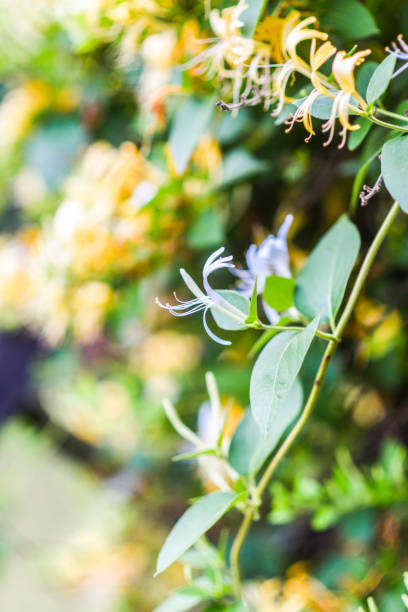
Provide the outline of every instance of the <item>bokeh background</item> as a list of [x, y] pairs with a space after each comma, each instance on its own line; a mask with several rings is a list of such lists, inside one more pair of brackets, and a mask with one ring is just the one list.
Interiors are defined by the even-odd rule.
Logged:
[[[219, 78], [190, 62], [207, 47], [209, 10], [229, 3], [185, 0], [0, 0], [0, 608], [6, 612], [149, 612], [185, 580], [179, 564], [153, 580], [156, 556], [169, 530], [191, 498], [209, 488], [192, 463], [170, 461], [184, 446], [166, 421], [160, 400], [171, 397], [186, 422], [195, 430], [200, 407], [206, 400], [205, 371], [213, 372], [236, 425], [248, 402], [249, 377], [254, 357], [250, 350], [259, 332], [230, 335], [234, 345], [224, 350], [203, 334], [200, 316], [177, 320], [156, 306], [154, 299], [171, 300], [173, 290], [186, 297], [178, 271], [183, 266], [198, 280], [206, 257], [222, 244], [243, 265], [247, 247], [277, 229], [287, 213], [296, 215], [289, 237], [292, 270], [297, 271], [320, 236], [350, 205], [367, 246], [390, 202], [384, 192], [363, 209], [355, 205], [359, 189], [353, 178], [387, 136], [381, 129], [373, 130], [361, 147], [323, 149], [320, 135], [305, 145], [302, 125], [286, 135], [284, 123], [257, 108], [244, 109], [235, 117], [214, 106], [217, 99], [231, 95]], [[401, 611], [402, 572], [408, 568], [407, 373], [407, 219], [401, 215], [382, 250], [329, 375], [313, 420], [283, 464], [264, 509], [265, 519], [254, 527], [243, 551], [245, 577], [256, 582], [264, 579], [265, 610], [352, 610], [373, 592], [383, 612]], [[355, 42], [372, 47], [373, 54], [357, 74], [360, 91], [364, 91], [375, 63], [384, 58], [384, 46], [408, 28], [408, 2], [371, 0], [363, 3], [374, 18], [367, 26], [339, 17], [336, 3], [326, 0], [309, 0], [279, 3], [316, 16], [335, 41], [350, 49]], [[392, 102], [406, 99], [408, 73], [404, 73], [388, 94]], [[318, 343], [302, 374], [305, 386], [311, 382], [322, 348]], [[363, 180], [372, 185], [379, 172], [375, 158]], [[219, 275], [220, 287], [232, 281]], [[280, 593], [280, 603], [270, 603]]]

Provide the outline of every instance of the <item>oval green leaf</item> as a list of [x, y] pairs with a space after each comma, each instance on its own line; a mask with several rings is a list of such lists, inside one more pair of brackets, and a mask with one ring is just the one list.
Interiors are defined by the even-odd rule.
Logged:
[[178, 559], [209, 529], [232, 507], [235, 503], [243, 498], [243, 494], [236, 495], [234, 492], [217, 492], [205, 496], [200, 499], [186, 511], [176, 523], [167, 538], [159, 554], [155, 575], [162, 572]]
[[317, 316], [302, 332], [294, 331], [284, 331], [275, 336], [265, 347], [260, 354], [256, 362], [251, 376], [250, 387], [250, 397], [251, 411], [254, 419], [261, 431], [262, 436], [265, 440], [280, 411], [282, 410], [311, 344], [318, 326], [319, 319]]
[[[229, 303], [241, 312], [246, 319], [249, 315], [250, 311], [250, 302], [244, 295], [232, 290], [218, 290], [217, 292]], [[246, 323], [241, 323], [227, 314], [214, 308], [211, 309], [211, 313], [216, 323], [221, 329], [233, 331], [244, 329], [246, 327]]]
[[258, 427], [254, 420], [250, 410], [247, 410], [244, 417], [238, 426], [231, 441], [229, 452], [229, 462], [234, 469], [242, 475], [255, 474], [259, 471], [267, 458], [273, 451], [286, 429], [298, 415], [302, 406], [303, 398], [303, 391], [300, 381], [296, 379], [282, 408], [277, 415], [272, 427], [266, 438], [262, 437]]
[[387, 141], [383, 147], [381, 155], [381, 168], [385, 185], [387, 189], [393, 198], [398, 201], [405, 213], [408, 213], [408, 191], [407, 187], [408, 183], [408, 138], [404, 137], [397, 137]]
[[204, 99], [188, 98], [180, 105], [176, 112], [171, 129], [169, 139], [169, 146], [176, 171], [181, 176], [185, 171], [189, 161], [197, 145], [200, 138], [208, 129], [214, 112], [215, 104], [215, 98], [213, 96]]
[[295, 297], [295, 305], [300, 312], [310, 318], [319, 315], [322, 320], [330, 320], [333, 327], [335, 317], [343, 299], [346, 287], [360, 248], [360, 237], [357, 228], [344, 214], [336, 223], [323, 237], [312, 252], [305, 265], [298, 276]]
[[396, 56], [390, 53], [379, 65], [375, 70], [368, 84], [366, 96], [367, 103], [369, 104], [375, 101], [386, 91], [392, 76], [395, 66], [396, 60]]

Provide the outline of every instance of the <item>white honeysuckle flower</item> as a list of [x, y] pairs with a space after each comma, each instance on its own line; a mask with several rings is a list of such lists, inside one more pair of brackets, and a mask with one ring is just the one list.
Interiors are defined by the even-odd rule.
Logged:
[[[251, 298], [256, 280], [257, 284], [257, 292], [259, 296], [264, 292], [266, 279], [270, 276], [275, 275], [287, 278], [292, 276], [289, 265], [289, 256], [287, 244], [287, 235], [293, 221], [293, 215], [288, 214], [278, 231], [276, 236], [270, 234], [258, 247], [254, 244], [251, 244], [247, 252], [246, 258], [248, 269], [244, 270], [234, 268], [231, 272], [240, 279], [237, 290], [247, 297]], [[265, 313], [272, 324], [278, 323], [280, 317], [278, 312], [269, 306], [263, 300], [263, 305]]]
[[392, 78], [394, 78], [400, 74], [408, 68], [408, 44], [403, 40], [403, 36], [400, 34], [397, 38], [398, 43], [392, 41], [391, 45], [391, 49], [386, 47], [386, 51], [392, 55], [393, 55], [399, 60], [403, 61], [404, 63], [394, 74], [393, 72]]
[[179, 435], [191, 445], [192, 452], [208, 451], [213, 450], [216, 454], [203, 454], [197, 458], [200, 471], [204, 480], [210, 482], [222, 491], [231, 491], [231, 484], [238, 479], [238, 474], [219, 453], [221, 451], [226, 455], [228, 451], [229, 440], [227, 444], [222, 442], [220, 448], [219, 443], [224, 428], [226, 412], [222, 410], [217, 386], [215, 378], [211, 372], [206, 373], [206, 384], [209, 396], [209, 402], [205, 402], [200, 408], [199, 413], [198, 433], [193, 432], [182, 422], [173, 405], [168, 399], [162, 400], [165, 412], [170, 422]]
[[210, 256], [206, 261], [203, 268], [203, 284], [206, 294], [201, 290], [191, 277], [184, 269], [180, 269], [180, 273], [186, 285], [195, 296], [194, 299], [186, 301], [179, 300], [174, 293], [177, 304], [162, 304], [156, 297], [156, 303], [161, 307], [169, 311], [172, 315], [181, 317], [203, 311], [203, 324], [207, 333], [212, 339], [220, 344], [228, 346], [232, 342], [221, 339], [212, 332], [208, 325], [206, 318], [209, 309], [215, 309], [244, 325], [247, 315], [235, 307], [222, 297], [219, 292], [211, 287], [208, 280], [209, 275], [215, 271], [221, 269], [234, 269], [235, 267], [232, 261], [232, 256], [220, 257], [225, 247], [221, 247]]

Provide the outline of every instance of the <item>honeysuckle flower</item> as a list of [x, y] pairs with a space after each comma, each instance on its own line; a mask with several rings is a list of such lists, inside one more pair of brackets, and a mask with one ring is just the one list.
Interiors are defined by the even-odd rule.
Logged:
[[240, 0], [237, 5], [226, 8], [221, 11], [215, 9], [210, 12], [209, 22], [217, 38], [210, 38], [203, 42], [214, 43], [189, 62], [184, 65], [185, 69], [210, 60], [207, 70], [210, 76], [217, 74], [223, 78], [229, 78], [233, 79], [235, 83], [234, 88], [238, 95], [244, 75], [244, 64], [252, 54], [255, 43], [252, 39], [243, 37], [241, 31], [242, 26], [244, 25], [240, 18], [241, 14], [248, 6], [244, 0]]
[[208, 335], [216, 342], [223, 345], [231, 345], [230, 341], [223, 340], [214, 334], [209, 327], [206, 318], [209, 309], [215, 309], [225, 314], [243, 324], [247, 318], [245, 314], [235, 307], [222, 297], [218, 291], [212, 288], [208, 280], [210, 275], [217, 270], [224, 269], [234, 269], [235, 267], [232, 261], [232, 256], [219, 257], [226, 250], [222, 246], [210, 256], [206, 261], [203, 268], [202, 276], [202, 280], [205, 293], [201, 290], [191, 277], [184, 269], [180, 269], [180, 273], [185, 283], [196, 298], [186, 301], [179, 300], [174, 293], [177, 304], [162, 304], [157, 297], [155, 302], [161, 307], [169, 311], [172, 315], [181, 317], [203, 311], [203, 325]]
[[398, 42], [391, 42], [391, 48], [386, 48], [387, 52], [393, 55], [399, 60], [403, 61], [404, 63], [400, 68], [393, 73], [392, 78], [394, 78], [400, 74], [408, 68], [408, 45], [403, 39], [402, 33], [396, 37]]
[[358, 130], [360, 126], [356, 124], [350, 124], [349, 119], [350, 110], [358, 111], [355, 100], [363, 110], [368, 106], [356, 89], [354, 74], [354, 69], [366, 60], [365, 59], [372, 51], [367, 49], [348, 56], [344, 50], [338, 52], [333, 60], [332, 69], [333, 74], [340, 88], [334, 96], [333, 103], [330, 116], [328, 120], [322, 127], [322, 132], [329, 132], [329, 137], [325, 144], [329, 145], [333, 138], [335, 129], [337, 115], [342, 128], [340, 132], [341, 140], [339, 148], [343, 147], [346, 141], [348, 131]]
[[300, 72], [309, 78], [310, 70], [308, 65], [297, 53], [297, 45], [303, 41], [317, 39], [326, 40], [328, 35], [318, 30], [308, 27], [317, 21], [315, 17], [309, 17], [301, 21], [299, 13], [294, 10], [288, 17], [282, 31], [282, 54], [286, 62], [275, 71], [272, 84], [273, 93], [278, 102], [277, 106], [272, 114], [276, 116], [280, 114], [287, 99], [286, 94], [286, 89], [289, 79], [294, 72]]
[[227, 454], [231, 436], [242, 415], [241, 409], [235, 420], [229, 435], [225, 435], [226, 423], [231, 411], [224, 408], [221, 403], [215, 378], [211, 372], [206, 373], [206, 384], [210, 402], [206, 402], [199, 408], [198, 433], [194, 432], [183, 423], [172, 403], [167, 399], [162, 402], [169, 421], [177, 432], [192, 448], [192, 453], [203, 452], [197, 458], [201, 475], [207, 484], [211, 484], [218, 489], [225, 491], [231, 491], [231, 486], [238, 478], [238, 474], [228, 463], [224, 458]]
[[[276, 237], [270, 234], [258, 247], [254, 244], [251, 244], [247, 252], [246, 258], [248, 269], [244, 270], [234, 268], [231, 272], [241, 280], [237, 288], [242, 293], [249, 298], [252, 296], [255, 283], [257, 281], [257, 291], [258, 295], [262, 294], [265, 288], [265, 282], [267, 277], [274, 275], [290, 278], [291, 274], [289, 263], [289, 256], [287, 244], [287, 235], [293, 220], [293, 215], [288, 214], [278, 231]], [[278, 323], [280, 317], [278, 312], [270, 307], [263, 300], [263, 305], [265, 313], [272, 324]]]
[[318, 72], [319, 68], [336, 52], [336, 48], [328, 41], [324, 43], [316, 50], [316, 39], [311, 40], [310, 59], [311, 74], [310, 79], [314, 88], [304, 101], [300, 105], [289, 122], [289, 126], [287, 132], [291, 130], [295, 122], [303, 122], [305, 129], [309, 132], [309, 136], [304, 140], [309, 141], [311, 137], [315, 134], [312, 121], [312, 107], [315, 100], [322, 95], [327, 95], [331, 93], [323, 83]]

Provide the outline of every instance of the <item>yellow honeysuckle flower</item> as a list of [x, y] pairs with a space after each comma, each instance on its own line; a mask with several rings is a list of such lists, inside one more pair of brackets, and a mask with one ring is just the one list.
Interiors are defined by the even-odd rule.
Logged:
[[311, 113], [313, 104], [317, 98], [322, 95], [326, 95], [330, 93], [326, 86], [322, 83], [321, 76], [318, 72], [319, 68], [336, 52], [336, 48], [328, 41], [324, 43], [316, 50], [316, 39], [312, 39], [310, 53], [310, 60], [311, 74], [310, 79], [315, 88], [312, 91], [297, 109], [289, 123], [289, 128], [285, 131], [290, 131], [295, 122], [303, 122], [305, 128], [310, 135], [305, 139], [307, 143], [315, 133], [313, 126]]
[[297, 53], [297, 45], [301, 42], [308, 40], [312, 41], [317, 39], [326, 40], [328, 35], [318, 30], [309, 28], [309, 26], [317, 21], [315, 17], [309, 17], [301, 21], [299, 13], [295, 11], [289, 14], [283, 27], [281, 40], [282, 50], [282, 54], [286, 61], [283, 65], [275, 71], [272, 84], [274, 97], [278, 99], [278, 105], [272, 114], [275, 116], [280, 114], [285, 103], [288, 99], [285, 92], [289, 79], [294, 72], [299, 72], [310, 78], [310, 69], [308, 65]]
[[365, 50], [359, 51], [349, 56], [348, 57], [345, 51], [339, 51], [335, 56], [332, 67], [333, 74], [337, 82], [342, 90], [353, 95], [364, 109], [366, 107], [366, 103], [357, 91], [355, 86], [354, 71], [355, 68], [365, 61], [365, 59], [371, 52], [370, 48]]
[[[341, 140], [339, 148], [343, 147], [347, 138], [347, 132], [357, 130], [360, 126], [356, 124], [350, 124], [349, 119], [350, 110], [358, 110], [353, 101], [355, 99], [364, 110], [368, 106], [356, 89], [354, 75], [354, 70], [356, 66], [360, 65], [371, 52], [371, 50], [366, 49], [347, 56], [346, 51], [339, 51], [335, 57], [332, 66], [332, 71], [335, 78], [341, 89], [335, 93], [331, 113], [329, 119], [322, 127], [322, 132], [329, 132], [329, 137], [325, 144], [328, 145], [333, 139], [337, 115], [342, 128], [340, 132]], [[332, 98], [334, 93], [331, 93]]]

